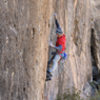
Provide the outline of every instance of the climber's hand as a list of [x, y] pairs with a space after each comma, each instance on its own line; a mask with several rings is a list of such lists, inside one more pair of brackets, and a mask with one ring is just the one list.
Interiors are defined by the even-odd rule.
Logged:
[[57, 15], [58, 14], [54, 13], [54, 18], [57, 19]]
[[49, 42], [49, 46], [53, 47], [54, 48], [55, 47], [52, 42]]

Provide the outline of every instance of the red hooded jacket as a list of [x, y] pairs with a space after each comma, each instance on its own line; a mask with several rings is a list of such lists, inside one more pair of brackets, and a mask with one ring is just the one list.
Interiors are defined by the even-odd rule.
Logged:
[[64, 33], [61, 37], [57, 37], [56, 46], [60, 46], [61, 44], [62, 48], [61, 51], [56, 51], [60, 54], [63, 53], [65, 51], [66, 47], [66, 37]]

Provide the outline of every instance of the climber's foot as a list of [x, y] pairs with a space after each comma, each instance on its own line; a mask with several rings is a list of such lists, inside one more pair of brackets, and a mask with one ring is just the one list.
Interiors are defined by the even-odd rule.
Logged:
[[47, 76], [53, 77], [52, 76], [52, 75], [48, 70], [47, 72]]
[[48, 76], [47, 74], [46, 79], [51, 79], [53, 77], [49, 75]]
[[51, 77], [47, 77], [46, 80], [46, 81], [50, 81], [51, 79]]

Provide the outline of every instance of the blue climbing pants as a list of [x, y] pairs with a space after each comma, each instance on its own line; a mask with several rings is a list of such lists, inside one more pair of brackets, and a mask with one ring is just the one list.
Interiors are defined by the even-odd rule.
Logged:
[[57, 56], [56, 54], [53, 60], [53, 64], [51, 68], [50, 67], [48, 71], [53, 74], [53, 73], [56, 69], [58, 65], [58, 63], [61, 57], [59, 57], [61, 56], [57, 54]]

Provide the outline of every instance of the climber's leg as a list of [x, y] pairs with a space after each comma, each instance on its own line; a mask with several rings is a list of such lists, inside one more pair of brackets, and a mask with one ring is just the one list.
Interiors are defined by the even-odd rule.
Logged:
[[51, 58], [48, 62], [48, 65], [51, 64], [56, 54], [57, 53], [53, 52], [53, 56]]
[[53, 64], [51, 68], [50, 67], [48, 71], [51, 73], [53, 73], [56, 69], [58, 65], [59, 59], [60, 61], [60, 56], [58, 54], [54, 57], [53, 62]]
[[46, 81], [52, 80], [51, 79], [51, 78], [53, 74], [53, 73], [56, 69], [58, 65], [59, 59], [60, 61], [60, 56], [58, 55], [56, 55], [53, 60], [53, 64], [51, 68], [49, 68], [47, 72]]

